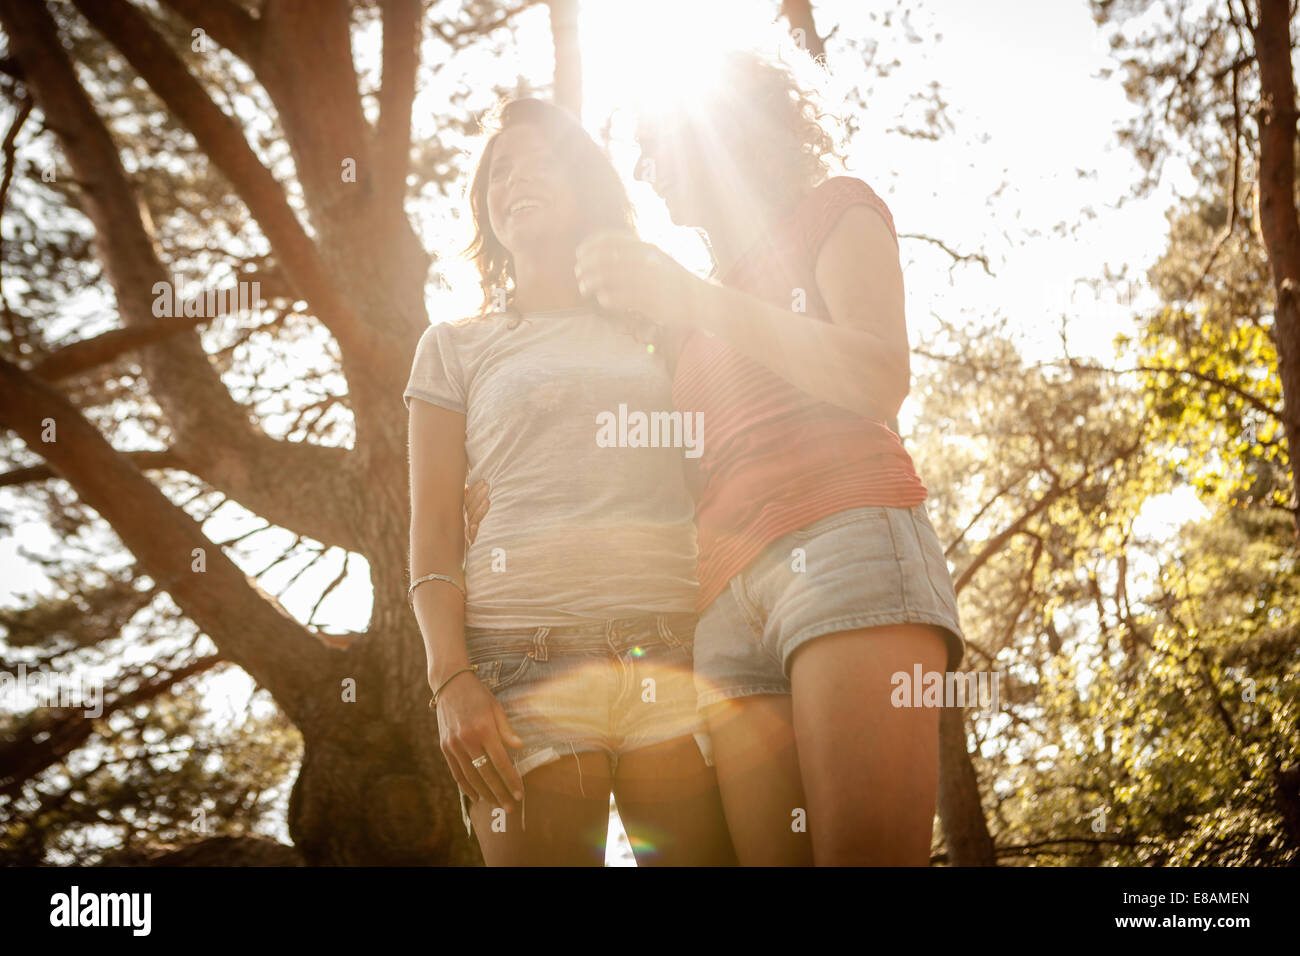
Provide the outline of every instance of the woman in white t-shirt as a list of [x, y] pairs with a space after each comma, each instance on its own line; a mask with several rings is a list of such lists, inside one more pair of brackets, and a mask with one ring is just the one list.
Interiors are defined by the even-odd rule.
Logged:
[[[703, 439], [697, 424], [673, 415], [670, 369], [633, 327], [597, 314], [580, 296], [574, 275], [576, 245], [595, 229], [633, 228], [625, 187], [603, 153], [570, 115], [543, 101], [519, 98], [495, 110], [468, 194], [476, 235], [471, 247], [486, 297], [483, 314], [457, 323], [432, 325], [419, 340], [404, 398], [410, 417], [412, 602], [424, 638], [442, 749], [462, 794], [462, 812], [489, 865], [601, 865], [612, 789], [639, 864], [725, 864], [734, 862], [692, 677], [696, 593], [694, 507], [682, 464]], [[483, 478], [493, 489], [492, 507], [465, 553], [464, 487]]]

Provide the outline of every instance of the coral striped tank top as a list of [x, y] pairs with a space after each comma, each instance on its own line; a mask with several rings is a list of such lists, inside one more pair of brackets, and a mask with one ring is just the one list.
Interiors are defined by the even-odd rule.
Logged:
[[[701, 613], [771, 541], [838, 511], [865, 506], [910, 507], [925, 500], [927, 492], [897, 434], [887, 424], [813, 398], [767, 368], [706, 333], [695, 332], [685, 342], [674, 379], [674, 404], [679, 411], [703, 413], [704, 450], [696, 462], [702, 487], [697, 505], [699, 608]], [[898, 242], [892, 215], [884, 201], [861, 179], [834, 176], [808, 192], [772, 235], [757, 243], [719, 279], [724, 284], [789, 308], [796, 289], [804, 289], [808, 316], [830, 321], [814, 277], [818, 250], [842, 213], [853, 204], [865, 204], [881, 213]]]

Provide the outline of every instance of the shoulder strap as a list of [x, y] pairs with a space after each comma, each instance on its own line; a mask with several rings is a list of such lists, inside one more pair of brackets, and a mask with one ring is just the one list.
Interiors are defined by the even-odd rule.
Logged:
[[799, 212], [800, 220], [799, 226], [802, 248], [814, 256], [842, 214], [851, 206], [861, 204], [875, 209], [885, 221], [896, 243], [898, 239], [892, 214], [884, 200], [863, 180], [853, 177], [832, 177], [814, 189]]

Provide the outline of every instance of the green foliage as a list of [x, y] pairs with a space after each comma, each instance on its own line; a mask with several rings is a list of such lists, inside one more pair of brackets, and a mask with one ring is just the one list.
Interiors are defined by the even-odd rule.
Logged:
[[1281, 433], [1282, 394], [1272, 333], [1271, 286], [1262, 243], [1244, 227], [1221, 248], [1212, 275], [1197, 284], [1227, 213], [1217, 205], [1195, 202], [1190, 209], [1171, 217], [1171, 246], [1151, 270], [1152, 281], [1171, 302], [1144, 320], [1135, 342], [1148, 407], [1166, 462], [1204, 497], [1221, 502], [1286, 507], [1290, 497], [1290, 462]]
[[[1259, 430], [1259, 446], [1229, 446], [1235, 414], [1248, 403], [1234, 387], [1263, 401], [1277, 400], [1276, 385], [1253, 373], [1273, 359], [1266, 331], [1252, 324], [1201, 323], [1187, 350], [1179, 351], [1172, 309], [1143, 319], [1144, 364], [1193, 369], [1233, 387], [1192, 387], [1186, 375], [1097, 370], [1067, 362], [1028, 365], [1001, 330], [946, 330], [915, 393], [923, 403], [913, 449], [931, 492], [931, 507], [960, 584], [961, 615], [973, 648], [967, 666], [1003, 672], [1002, 713], [975, 715], [972, 731], [990, 826], [1002, 861], [1080, 865], [1284, 865], [1300, 858], [1300, 844], [1285, 820], [1288, 803], [1300, 809], [1294, 754], [1300, 753], [1300, 599], [1293, 524], [1274, 491], [1287, 485], [1271, 430]], [[1197, 491], [1209, 515], [1165, 534], [1141, 520], [1148, 507], [1188, 488]]]

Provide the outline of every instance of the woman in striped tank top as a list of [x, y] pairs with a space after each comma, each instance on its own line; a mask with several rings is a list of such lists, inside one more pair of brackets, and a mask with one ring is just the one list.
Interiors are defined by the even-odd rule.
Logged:
[[[828, 176], [833, 143], [811, 98], [787, 67], [753, 54], [727, 56], [717, 94], [703, 91], [640, 116], [641, 177], [651, 180], [676, 223], [705, 230], [717, 264], [712, 281], [698, 278], [656, 248], [624, 235], [593, 235], [577, 248], [579, 290], [606, 308], [636, 313], [672, 331], [675, 409], [702, 422], [702, 452], [686, 462], [697, 497], [699, 622], [695, 638], [695, 682], [708, 724], [727, 823], [742, 865], [928, 865], [938, 783], [938, 700], [926, 697], [918, 707], [909, 686], [917, 677], [955, 670], [966, 652], [950, 571], [924, 505], [927, 492], [892, 424], [911, 385], [902, 275], [892, 215], [883, 200], [861, 179]], [[487, 504], [481, 488], [474, 496], [471, 531]]]

